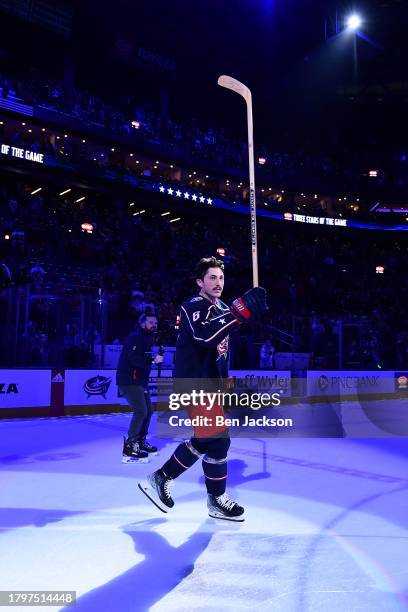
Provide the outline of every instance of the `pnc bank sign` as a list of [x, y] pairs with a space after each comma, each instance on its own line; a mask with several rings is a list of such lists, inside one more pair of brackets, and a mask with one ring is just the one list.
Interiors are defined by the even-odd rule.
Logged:
[[348, 371], [308, 371], [307, 376], [307, 393], [308, 397], [317, 396], [344, 395], [365, 395], [383, 393], [393, 393], [395, 390], [395, 385], [394, 372], [360, 371], [362, 372]]
[[321, 375], [318, 380], [318, 385], [321, 390], [324, 391], [328, 389], [356, 390], [362, 388], [370, 388], [374, 389], [378, 383], [379, 379], [379, 375], [365, 376], [331, 376]]

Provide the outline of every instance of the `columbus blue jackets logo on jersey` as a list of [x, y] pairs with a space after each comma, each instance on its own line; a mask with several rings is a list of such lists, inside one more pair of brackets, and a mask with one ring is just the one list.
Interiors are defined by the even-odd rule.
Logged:
[[110, 386], [112, 379], [104, 376], [98, 375], [87, 380], [84, 385], [84, 390], [87, 395], [87, 399], [92, 396], [101, 395], [106, 400], [106, 394]]
[[228, 350], [229, 342], [229, 336], [227, 336], [217, 345], [218, 359], [222, 358], [227, 359]]

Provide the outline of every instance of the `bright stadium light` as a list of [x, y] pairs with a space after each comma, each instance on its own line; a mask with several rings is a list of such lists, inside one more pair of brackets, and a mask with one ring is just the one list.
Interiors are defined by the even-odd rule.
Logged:
[[362, 23], [362, 19], [356, 14], [352, 14], [354, 15], [349, 16], [346, 21], [347, 27], [348, 29], [352, 30], [356, 30], [360, 27]]

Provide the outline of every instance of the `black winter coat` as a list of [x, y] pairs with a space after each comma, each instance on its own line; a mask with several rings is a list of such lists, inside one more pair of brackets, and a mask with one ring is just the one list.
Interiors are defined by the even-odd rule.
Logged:
[[141, 328], [130, 334], [126, 339], [119, 359], [116, 377], [117, 386], [138, 385], [147, 388], [152, 364], [152, 348], [154, 340], [154, 335]]

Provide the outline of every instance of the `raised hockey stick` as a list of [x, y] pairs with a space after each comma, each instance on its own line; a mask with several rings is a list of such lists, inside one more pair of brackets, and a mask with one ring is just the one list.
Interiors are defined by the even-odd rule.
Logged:
[[252, 257], [253, 287], [259, 287], [258, 272], [257, 236], [256, 211], [255, 186], [254, 156], [253, 137], [253, 124], [252, 101], [252, 95], [250, 89], [245, 85], [231, 76], [223, 75], [218, 78], [218, 85], [236, 92], [245, 99], [247, 108], [248, 147], [249, 167], [250, 199], [250, 213], [251, 233]]

